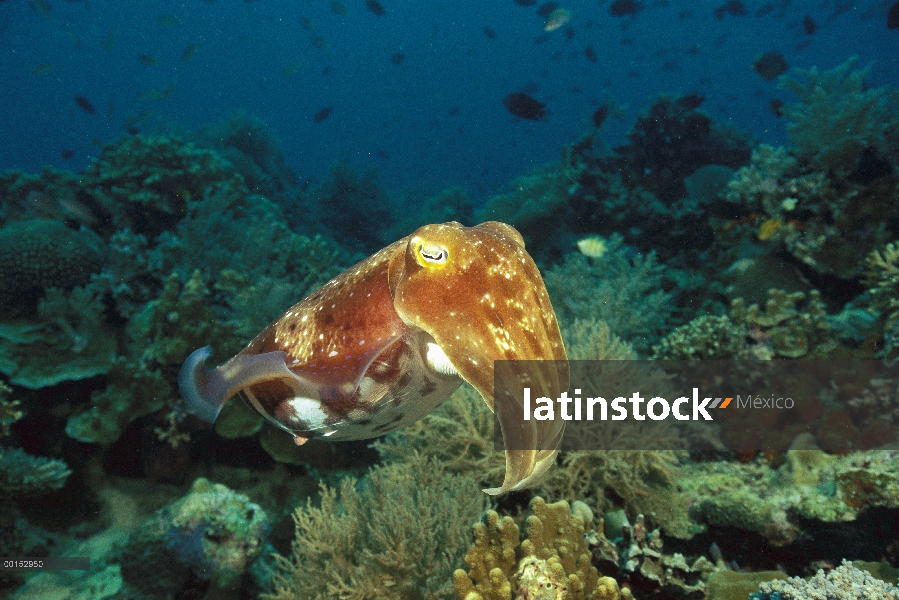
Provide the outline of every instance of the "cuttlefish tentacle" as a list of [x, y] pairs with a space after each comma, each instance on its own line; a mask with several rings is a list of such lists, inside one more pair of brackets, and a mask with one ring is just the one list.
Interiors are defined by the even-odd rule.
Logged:
[[[203, 366], [211, 351], [208, 347], [195, 351], [183, 365], [178, 384], [191, 410], [212, 422], [227, 399], [239, 391], [259, 413], [299, 441], [322, 435], [335, 440], [364, 439], [378, 436], [419, 419], [442, 403], [464, 380], [474, 387], [493, 411], [497, 402], [517, 410], [520, 401], [507, 391], [494, 389], [494, 361], [529, 361], [513, 377], [531, 382], [551, 398], [568, 388], [567, 357], [554, 312], [540, 274], [515, 228], [493, 221], [469, 229], [455, 222], [425, 226], [345, 271], [269, 325], [238, 355], [212, 370]], [[554, 462], [563, 426], [552, 422], [506, 423], [499, 417], [506, 446], [506, 474], [501, 487], [484, 490], [493, 495], [535, 484]]]

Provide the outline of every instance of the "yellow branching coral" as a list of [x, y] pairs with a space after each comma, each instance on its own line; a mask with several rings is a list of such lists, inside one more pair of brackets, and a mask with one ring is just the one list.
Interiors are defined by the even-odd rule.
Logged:
[[582, 518], [573, 515], [568, 503], [564, 501], [548, 504], [539, 495], [531, 501], [532, 515], [527, 518], [527, 538], [518, 546], [519, 530], [510, 517], [501, 518], [491, 510], [474, 528], [475, 541], [465, 558], [470, 571], [457, 570], [454, 575], [457, 597], [461, 600], [518, 600], [526, 598], [530, 600], [616, 600], [630, 596], [621, 594], [615, 581], [603, 578], [601, 585], [597, 570], [591, 563], [591, 553], [585, 540], [585, 524]]

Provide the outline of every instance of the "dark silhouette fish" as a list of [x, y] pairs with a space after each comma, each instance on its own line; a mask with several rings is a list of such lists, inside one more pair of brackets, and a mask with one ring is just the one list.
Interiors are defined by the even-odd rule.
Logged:
[[802, 24], [806, 33], [809, 35], [811, 35], [815, 32], [817, 27], [815, 22], [810, 16], [806, 15], [802, 20]]
[[602, 126], [608, 115], [609, 109], [607, 104], [604, 104], [597, 108], [594, 112], [592, 116], [594, 127], [598, 128]]
[[484, 27], [483, 32], [486, 37], [490, 39], [495, 39], [498, 37], [497, 36], [496, 32], [492, 29], [488, 27]]
[[675, 106], [684, 110], [694, 110], [700, 107], [705, 99], [703, 95], [694, 93], [679, 98], [675, 103]]
[[585, 56], [589, 61], [594, 63], [598, 62], [598, 57], [594, 49], [589, 46], [585, 48]]
[[778, 99], [771, 99], [769, 102], [769, 106], [772, 113], [778, 118], [783, 116], [782, 109], [784, 102]]
[[887, 17], [887, 28], [891, 30], [895, 30], [899, 29], [899, 2], [895, 2], [889, 10]]
[[329, 107], [322, 108], [322, 109], [316, 112], [313, 116], [313, 121], [316, 123], [320, 123], [329, 117], [333, 110], [333, 107]]
[[66, 160], [70, 160], [74, 158], [75, 152], [71, 149], [67, 148], [61, 151], [61, 157]]
[[768, 81], [775, 79], [787, 71], [789, 66], [786, 60], [782, 54], [778, 52], [767, 52], [756, 59], [753, 65], [753, 69], [764, 79]]
[[512, 115], [525, 119], [537, 121], [544, 119], [546, 115], [545, 104], [540, 102], [524, 92], [516, 92], [506, 96], [503, 101], [503, 104]]
[[724, 18], [725, 15], [738, 16], [745, 16], [747, 12], [745, 5], [740, 0], [729, 0], [714, 10], [715, 17], [720, 20]]
[[641, 3], [634, 0], [615, 0], [609, 7], [609, 14], [615, 17], [620, 17], [637, 14], [643, 7]]
[[378, 16], [385, 16], [386, 12], [383, 6], [376, 0], [366, 0], [366, 5], [369, 10], [373, 13]]
[[543, 4], [538, 8], [537, 13], [540, 16], [546, 18], [555, 10], [560, 6], [558, 2], [551, 1]]
[[514, 0], [517, 5], [521, 6], [528, 7], [536, 5], [536, 0]]
[[95, 109], [89, 100], [85, 97], [81, 95], [76, 95], [74, 99], [79, 108], [84, 112], [92, 115], [96, 113]]
[[392, 64], [396, 65], [400, 65], [405, 59], [406, 55], [402, 52], [398, 52], [391, 55], [391, 60]]

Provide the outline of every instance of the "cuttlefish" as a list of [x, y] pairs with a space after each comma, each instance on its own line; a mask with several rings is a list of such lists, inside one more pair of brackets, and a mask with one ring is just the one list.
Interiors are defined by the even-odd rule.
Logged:
[[[519, 377], [544, 389], [538, 394], [554, 398], [568, 387], [567, 357], [557, 320], [538, 268], [526, 250], [521, 235], [513, 227], [499, 222], [486, 222], [472, 228], [453, 222], [424, 226], [345, 271], [293, 307], [257, 335], [239, 354], [213, 369], [203, 365], [212, 352], [209, 346], [194, 351], [183, 364], [179, 379], [180, 391], [191, 411], [213, 423], [226, 400], [238, 393], [271, 424], [289, 433], [299, 445], [312, 438], [351, 440], [373, 438], [419, 420], [441, 404], [465, 381], [474, 387], [494, 411], [494, 360], [528, 360]], [[489, 495], [524, 488], [538, 481], [554, 462], [563, 429], [559, 423], [521, 420], [519, 425], [502, 424], [506, 447], [506, 473], [501, 487], [485, 490]], [[562, 361], [564, 369], [541, 369], [541, 361]]]

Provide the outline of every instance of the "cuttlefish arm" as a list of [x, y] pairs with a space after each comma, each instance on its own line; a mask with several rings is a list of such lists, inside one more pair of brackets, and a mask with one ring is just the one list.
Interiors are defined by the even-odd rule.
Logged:
[[[468, 229], [455, 222], [422, 227], [411, 236], [404, 252], [395, 254], [390, 263], [389, 281], [397, 314], [408, 326], [421, 329], [432, 336], [461, 377], [476, 389], [490, 408], [494, 411], [494, 360], [558, 361], [549, 366], [534, 363], [519, 374], [533, 381], [545, 395], [554, 398], [568, 387], [567, 357], [556, 317], [539, 270], [525, 249], [523, 239], [513, 227], [497, 222], [488, 222]], [[529, 448], [506, 450], [506, 473], [502, 486], [484, 491], [492, 495], [524, 488], [538, 481], [554, 462], [561, 439], [563, 425], [548, 421], [530, 421], [527, 427], [502, 428], [507, 448]], [[513, 398], [502, 398], [503, 402], [521, 403]], [[509, 435], [517, 438], [512, 444]]]

